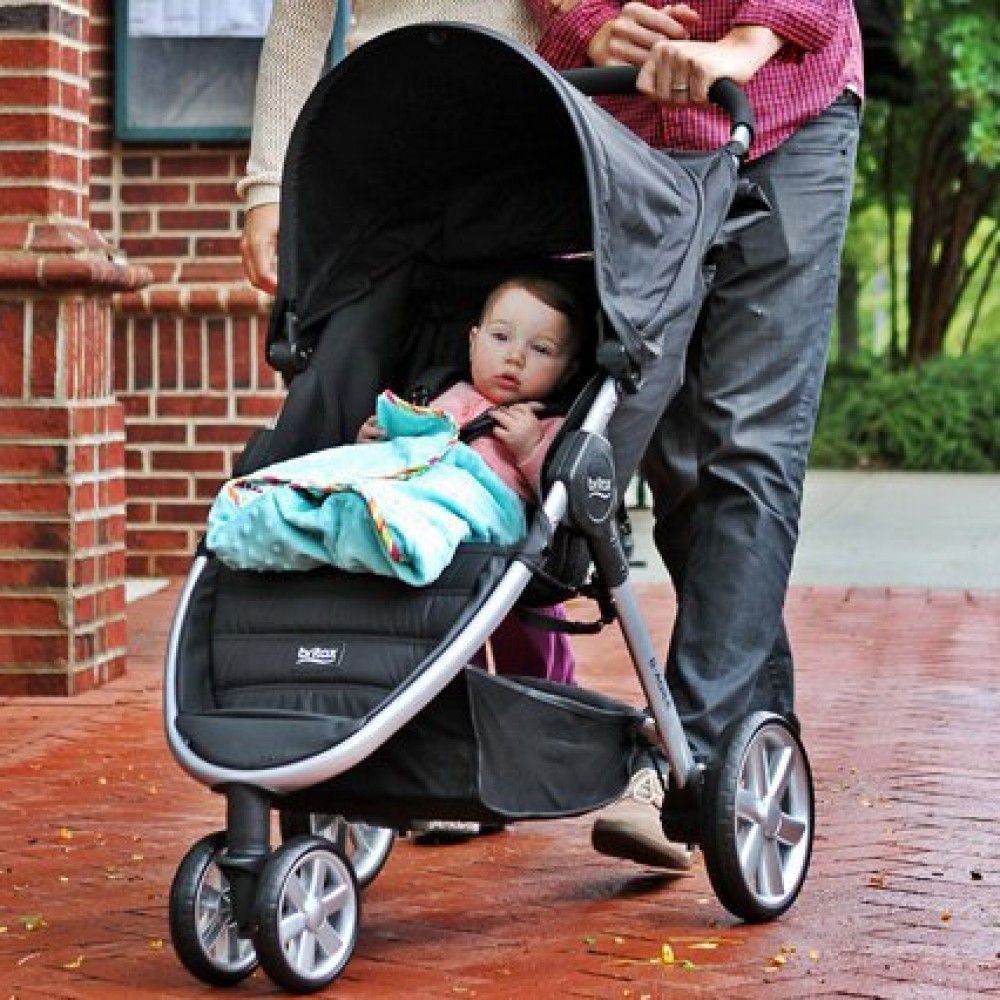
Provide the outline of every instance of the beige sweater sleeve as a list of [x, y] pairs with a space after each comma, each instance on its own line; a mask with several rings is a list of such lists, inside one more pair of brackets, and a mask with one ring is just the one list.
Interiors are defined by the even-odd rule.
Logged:
[[245, 201], [248, 209], [260, 204], [279, 201], [282, 165], [291, 132], [299, 112], [320, 75], [326, 59], [338, 0], [276, 0], [262, 50], [256, 88], [250, 151], [246, 174], [237, 184], [237, 192]]

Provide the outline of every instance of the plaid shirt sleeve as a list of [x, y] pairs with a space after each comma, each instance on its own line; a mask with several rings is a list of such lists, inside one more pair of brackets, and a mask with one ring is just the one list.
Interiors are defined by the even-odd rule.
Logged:
[[622, 4], [616, 0], [581, 0], [566, 11], [561, 8], [571, 6], [564, 0], [526, 0], [542, 30], [542, 35], [537, 46], [538, 54], [557, 69], [575, 68], [589, 65], [587, 49], [593, 36], [601, 26], [620, 14]]
[[817, 52], [829, 44], [843, 20], [845, 9], [844, 0], [745, 0], [739, 6], [732, 24], [739, 25], [754, 25], [769, 28], [796, 47], [805, 52]]

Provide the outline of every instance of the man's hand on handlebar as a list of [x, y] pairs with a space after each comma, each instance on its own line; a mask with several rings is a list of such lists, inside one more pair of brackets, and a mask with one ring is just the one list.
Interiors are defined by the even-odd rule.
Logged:
[[742, 86], [782, 47], [783, 39], [769, 29], [757, 26], [737, 26], [717, 42], [658, 40], [642, 65], [637, 82], [638, 91], [658, 100], [673, 104], [704, 104], [709, 102], [708, 90], [720, 78], [728, 78]]

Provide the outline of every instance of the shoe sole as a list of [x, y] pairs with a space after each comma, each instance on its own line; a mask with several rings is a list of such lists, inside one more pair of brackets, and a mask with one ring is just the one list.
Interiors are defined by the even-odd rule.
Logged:
[[680, 874], [688, 873], [692, 866], [692, 854], [683, 847], [660, 840], [656, 841], [636, 835], [635, 831], [623, 824], [598, 820], [592, 826], [591, 839], [593, 849], [604, 855], [634, 862], [641, 865], [664, 869]]

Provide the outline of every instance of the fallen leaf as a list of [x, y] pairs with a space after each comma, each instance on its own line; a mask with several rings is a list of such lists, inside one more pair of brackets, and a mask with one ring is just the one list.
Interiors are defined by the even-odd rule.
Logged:
[[818, 950], [813, 949], [809, 951], [808, 956], [811, 961], [815, 962], [819, 960], [820, 954]]
[[24, 965], [35, 958], [42, 954], [39, 950], [28, 954], [24, 956], [16, 963], [19, 967]]
[[693, 962], [689, 960], [685, 959], [680, 964], [681, 968], [686, 971], [690, 971], [697, 970], [698, 966]]
[[796, 951], [796, 946], [789, 944], [783, 944], [780, 949], [782, 953], [787, 954], [794, 954]]
[[65, 827], [61, 827], [58, 832], [58, 839], [67, 841], [73, 839], [73, 832], [69, 828]]
[[615, 944], [623, 944], [625, 939], [619, 936], [617, 936], [613, 939]]
[[593, 946], [596, 942], [596, 937], [588, 935], [582, 939], [585, 944], [589, 946]]
[[71, 970], [80, 968], [84, 961], [84, 955], [80, 954], [73, 960], [62, 965], [63, 969]]
[[0, 925], [0, 934], [2, 934], [7, 933], [8, 929], [9, 928], [5, 925]]
[[99, 777], [98, 780], [98, 784], [103, 786], [108, 784], [107, 783], [107, 779], [104, 777]]
[[140, 853], [133, 853], [131, 856], [131, 860], [137, 862], [144, 860], [144, 855]]
[[164, 943], [162, 939], [158, 938], [154, 938], [149, 941], [149, 945], [150, 949], [155, 950], [162, 950]]
[[70, 881], [68, 877], [63, 875], [62, 875], [58, 877], [58, 881], [61, 883], [66, 884]]
[[885, 888], [886, 882], [886, 875], [879, 873], [869, 876], [867, 884], [869, 887], [880, 888]]
[[713, 950], [718, 948], [718, 942], [712, 941], [695, 942], [689, 946], [691, 950]]
[[30, 932], [44, 928], [48, 926], [46, 922], [41, 914], [30, 914], [19, 917], [19, 919], [24, 929]]
[[941, 913], [940, 918], [942, 922], [949, 922], [952, 917], [951, 911], [946, 910]]
[[673, 964], [675, 961], [675, 955], [672, 946], [668, 943], [662, 943], [661, 948], [660, 961], [666, 965]]
[[780, 953], [773, 956], [770, 960], [771, 965], [779, 968], [784, 966], [787, 962], [787, 957], [783, 954]]

